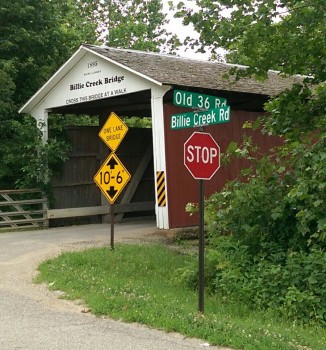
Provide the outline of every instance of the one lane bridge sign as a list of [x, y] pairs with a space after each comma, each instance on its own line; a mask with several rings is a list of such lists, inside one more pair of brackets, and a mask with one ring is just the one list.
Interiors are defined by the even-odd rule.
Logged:
[[94, 180], [110, 203], [113, 204], [131, 178], [131, 176], [120, 160], [115, 153], [111, 153], [100, 168], [94, 177]]
[[107, 120], [103, 126], [99, 133], [99, 136], [106, 144], [113, 152], [117, 149], [128, 130], [128, 126], [113, 112], [111, 112]]

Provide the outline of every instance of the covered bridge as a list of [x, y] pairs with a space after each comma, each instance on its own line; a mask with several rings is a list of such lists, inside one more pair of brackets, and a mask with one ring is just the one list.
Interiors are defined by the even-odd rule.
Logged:
[[[264, 104], [269, 97], [278, 93], [295, 82], [297, 78], [283, 79], [275, 72], [270, 72], [267, 81], [261, 82], [247, 78], [236, 81], [232, 79], [225, 79], [225, 75], [233, 65], [223, 63], [181, 58], [176, 56], [90, 45], [82, 45], [77, 51], [20, 110], [21, 113], [29, 113], [38, 121], [42, 121], [43, 141], [48, 140], [48, 115], [53, 114], [69, 114], [98, 115], [100, 124], [91, 138], [80, 130], [75, 134], [71, 134], [76, 144], [85, 137], [88, 153], [83, 149], [84, 158], [79, 158], [80, 167], [88, 180], [83, 185], [74, 183], [71, 178], [80, 176], [80, 173], [74, 174], [75, 163], [71, 163], [65, 170], [68, 183], [58, 186], [56, 197], [58, 204], [61, 197], [69, 195], [69, 204], [56, 207], [67, 215], [76, 216], [104, 214], [109, 210], [106, 201], [92, 180], [95, 173], [110, 151], [96, 135], [112, 111], [122, 117], [151, 117], [153, 129], [145, 131], [131, 131], [116, 152], [131, 174], [132, 180], [117, 201], [117, 207], [121, 206], [121, 211], [136, 211], [152, 210], [155, 214], [158, 228], [171, 228], [192, 226], [198, 223], [196, 216], [189, 216], [185, 211], [186, 204], [190, 202], [198, 202], [198, 185], [184, 165], [184, 144], [195, 128], [172, 130], [170, 124], [171, 115], [192, 110], [173, 105], [173, 91], [177, 89], [226, 98], [231, 108], [231, 122], [207, 126], [204, 131], [211, 134], [224, 152], [230, 142], [242, 140], [243, 131], [242, 126], [245, 121], [254, 119], [262, 113]], [[226, 181], [235, 178], [239, 173], [242, 162], [233, 162], [227, 167], [222, 167], [205, 185], [206, 196], [221, 189]], [[279, 141], [259, 133], [251, 132], [254, 139], [265, 151]], [[165, 201], [158, 202], [158, 188], [162, 185]], [[158, 185], [157, 177], [159, 174], [164, 175], [165, 183]], [[59, 211], [53, 210], [52, 218], [59, 217]], [[68, 191], [75, 186], [79, 187], [76, 191]], [[74, 197], [79, 197], [78, 204], [74, 202]]]

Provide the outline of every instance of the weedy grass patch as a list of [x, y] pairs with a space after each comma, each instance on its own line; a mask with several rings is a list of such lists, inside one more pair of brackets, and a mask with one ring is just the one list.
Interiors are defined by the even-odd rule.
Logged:
[[214, 344], [228, 346], [235, 349], [254, 350], [324, 350], [326, 346], [326, 330], [319, 327], [297, 325], [277, 318], [269, 313], [250, 310], [249, 306], [219, 300], [213, 295], [205, 295], [205, 314], [198, 313], [198, 293], [186, 286], [177, 271], [186, 267], [190, 260], [196, 257], [162, 245], [127, 245], [117, 244], [114, 252], [108, 248], [94, 248], [84, 251], [63, 253], [59, 257], [43, 262], [39, 267], [39, 273], [36, 279], [37, 283], [48, 283], [50, 289], [65, 291], [65, 297], [72, 300], [82, 299], [94, 314], [131, 322], [136, 322], [167, 331], [177, 331], [189, 337], [200, 338]]

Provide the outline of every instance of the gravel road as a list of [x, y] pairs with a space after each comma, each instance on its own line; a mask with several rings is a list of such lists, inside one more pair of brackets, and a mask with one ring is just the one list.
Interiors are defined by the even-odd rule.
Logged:
[[[84, 305], [60, 299], [60, 292], [49, 292], [45, 285], [35, 285], [32, 281], [39, 263], [47, 258], [57, 256], [61, 251], [80, 249], [109, 243], [110, 226], [106, 224], [99, 224], [32, 231], [0, 233], [0, 350], [7, 350], [66, 350], [99, 350], [103, 349], [110, 350], [191, 350], [208, 348], [208, 344], [201, 340], [186, 338], [178, 334], [168, 333], [147, 328], [138, 324], [131, 324], [93, 316], [86, 312]], [[115, 224], [115, 241], [139, 241], [155, 239], [158, 237], [154, 222], [147, 221], [143, 222]], [[213, 347], [209, 349], [228, 350], [225, 348]]]

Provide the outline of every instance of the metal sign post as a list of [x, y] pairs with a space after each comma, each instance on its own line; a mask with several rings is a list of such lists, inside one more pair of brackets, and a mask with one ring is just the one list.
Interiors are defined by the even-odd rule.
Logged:
[[131, 176], [120, 160], [116, 155], [115, 152], [128, 130], [127, 126], [116, 114], [112, 112], [99, 133], [99, 136], [112, 151], [100, 168], [94, 177], [94, 181], [98, 186], [111, 205], [110, 206], [111, 239], [111, 249], [114, 250], [114, 203], [129, 181]]
[[200, 199], [199, 204], [199, 259], [199, 286], [198, 284], [199, 290], [199, 296], [198, 311], [204, 314], [204, 294], [205, 286], [204, 279], [205, 281], [204, 264], [205, 244], [204, 221], [204, 180], [200, 179], [199, 182], [199, 195]]
[[219, 168], [220, 166], [220, 147], [209, 133], [199, 132], [194, 132], [184, 144], [184, 164], [194, 178], [199, 180], [199, 248], [198, 257], [199, 279], [198, 283], [199, 295], [198, 311], [204, 314], [204, 291], [205, 287], [204, 262], [205, 237], [204, 226], [204, 180], [210, 180]]
[[111, 204], [110, 207], [110, 220], [111, 228], [110, 243], [111, 249], [114, 250], [114, 204]]
[[173, 99], [173, 104], [176, 106], [196, 109], [196, 111], [176, 114], [171, 114], [170, 126], [172, 130], [200, 127], [200, 132], [195, 132], [188, 138], [184, 144], [184, 164], [195, 180], [199, 179], [199, 248], [198, 257], [199, 279], [198, 283], [199, 291], [199, 296], [198, 311], [204, 314], [204, 290], [205, 286], [204, 265], [205, 234], [204, 229], [204, 180], [210, 180], [220, 167], [220, 147], [209, 133], [202, 132], [204, 126], [230, 122], [230, 109], [225, 98], [187, 91], [179, 90], [174, 90]]

